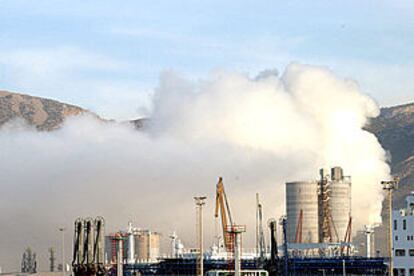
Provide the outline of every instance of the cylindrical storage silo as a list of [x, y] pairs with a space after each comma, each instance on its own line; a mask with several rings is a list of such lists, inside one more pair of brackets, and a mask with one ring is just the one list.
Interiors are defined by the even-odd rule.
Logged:
[[150, 258], [151, 260], [155, 260], [160, 257], [160, 234], [156, 232], [150, 232]]
[[135, 249], [136, 259], [140, 262], [148, 262], [149, 256], [149, 242], [148, 237], [149, 237], [146, 230], [139, 230], [139, 231], [135, 233]]
[[351, 182], [350, 177], [341, 177], [340, 179], [336, 178], [332, 178], [329, 188], [331, 189], [329, 194], [330, 198], [329, 205], [333, 223], [337, 233], [338, 237], [333, 236], [334, 242], [344, 241], [345, 235], [348, 227], [351, 211]]
[[148, 262], [155, 261], [160, 255], [160, 234], [156, 232], [152, 232], [148, 230], [138, 230], [135, 234], [135, 249], [136, 259], [140, 262]]
[[302, 243], [317, 243], [318, 241], [318, 186], [316, 181], [309, 181], [305, 182], [290, 182], [286, 183], [286, 201], [287, 223], [287, 241], [294, 244], [296, 236], [296, 231], [301, 211], [302, 209], [302, 232], [302, 238], [301, 236]]

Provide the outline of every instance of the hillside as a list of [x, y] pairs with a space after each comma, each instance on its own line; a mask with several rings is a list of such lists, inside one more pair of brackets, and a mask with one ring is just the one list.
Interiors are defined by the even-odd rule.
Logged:
[[[376, 135], [384, 148], [389, 152], [390, 157], [390, 164], [392, 168], [392, 173], [400, 177], [401, 179], [399, 190], [395, 194], [395, 201], [396, 207], [402, 207], [404, 203], [404, 196], [412, 190], [414, 190], [414, 103], [390, 107], [382, 108], [379, 117], [372, 119], [366, 129]], [[11, 120], [18, 118], [23, 119], [30, 125], [34, 125], [37, 129], [49, 131], [58, 128], [64, 121], [68, 117], [89, 113], [98, 116], [83, 108], [53, 100], [5, 91], [0, 91], [0, 126]], [[148, 123], [148, 119], [136, 119], [128, 122], [138, 129], [140, 129]]]
[[405, 202], [404, 197], [414, 189], [414, 103], [392, 107], [382, 108], [380, 116], [372, 120], [367, 128], [370, 131], [377, 136], [381, 144], [389, 153], [391, 158], [390, 162], [392, 170], [392, 174], [400, 177], [400, 183], [399, 188], [395, 193], [394, 203], [396, 208], [404, 207]]
[[[375, 134], [383, 147], [388, 153], [390, 157], [390, 162], [392, 174], [399, 177], [400, 181], [398, 189], [394, 193], [393, 208], [401, 208], [405, 207], [405, 196], [414, 190], [414, 103], [384, 108], [381, 109], [380, 116], [372, 120], [366, 129]], [[375, 248], [376, 252], [380, 252], [380, 255], [387, 256], [388, 248], [387, 235], [388, 231], [386, 227], [380, 226], [375, 229]], [[388, 204], [384, 200], [382, 212], [382, 221], [387, 223], [389, 218], [388, 211]], [[362, 239], [364, 244], [364, 236]], [[361, 252], [364, 252], [363, 247]]]
[[58, 128], [68, 116], [74, 116], [83, 114], [89, 111], [76, 106], [63, 103], [53, 100], [5, 91], [0, 91], [0, 126], [14, 119], [20, 118], [26, 121], [29, 125], [33, 125], [38, 129], [48, 131]]

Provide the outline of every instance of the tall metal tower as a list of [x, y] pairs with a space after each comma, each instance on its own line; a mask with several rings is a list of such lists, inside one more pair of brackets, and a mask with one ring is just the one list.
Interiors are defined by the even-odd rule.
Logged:
[[[333, 224], [331, 211], [330, 200], [330, 194], [331, 190], [330, 188], [331, 184], [328, 180], [328, 177], [324, 175], [324, 170], [321, 168], [320, 173], [321, 178], [319, 182], [319, 201], [322, 205], [319, 211], [319, 217], [320, 215], [319, 222], [320, 242], [325, 243], [333, 242], [334, 240], [332, 230], [335, 229]], [[336, 239], [338, 236], [336, 233]]]
[[204, 196], [196, 196], [198, 197], [194, 197], [197, 213], [196, 224], [196, 228], [198, 235], [197, 235], [199, 246], [199, 256], [197, 259], [197, 275], [203, 276], [204, 275], [203, 256], [203, 224], [202, 208], [205, 203], [206, 197]]
[[383, 186], [383, 190], [387, 191], [388, 193], [388, 197], [389, 217], [389, 226], [388, 230], [389, 238], [388, 236], [389, 248], [389, 257], [390, 261], [389, 268], [389, 275], [392, 276], [394, 275], [393, 270], [393, 253], [392, 255], [393, 250], [392, 241], [393, 241], [392, 232], [392, 203], [393, 191], [398, 188], [398, 184], [399, 180], [398, 178], [393, 179], [395, 180], [387, 181], [381, 181], [381, 185]]

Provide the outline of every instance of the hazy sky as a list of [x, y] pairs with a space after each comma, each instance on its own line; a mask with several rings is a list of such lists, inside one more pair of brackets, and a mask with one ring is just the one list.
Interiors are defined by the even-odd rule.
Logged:
[[292, 61], [327, 66], [341, 76], [355, 79], [364, 91], [374, 97], [382, 106], [414, 101], [414, 84], [411, 80], [414, 70], [414, 2], [410, 1], [258, 1], [177, 1], [140, 1], [32, 0], [0, 0], [0, 88], [40, 96], [54, 98], [86, 107], [106, 117], [121, 119], [132, 118], [143, 115], [149, 107], [150, 96], [157, 85], [160, 72], [167, 70], [179, 71], [191, 78], [201, 78], [212, 70], [221, 69], [235, 70], [253, 75], [266, 68], [275, 68], [280, 71]]

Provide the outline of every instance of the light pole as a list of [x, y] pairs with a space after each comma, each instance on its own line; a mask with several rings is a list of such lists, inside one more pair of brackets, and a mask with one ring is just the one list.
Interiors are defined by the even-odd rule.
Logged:
[[202, 221], [203, 223], [202, 210], [202, 206], [205, 205], [205, 201], [206, 197], [204, 196], [199, 196], [194, 198], [197, 210], [198, 219], [196, 223], [198, 227], [198, 231], [199, 249], [199, 263], [197, 267], [197, 269], [198, 275], [202, 276], [204, 275], [203, 258], [203, 226]]
[[389, 256], [390, 260], [389, 269], [389, 275], [391, 276], [395, 275], [393, 273], [393, 250], [392, 243], [393, 245], [392, 224], [392, 202], [393, 190], [398, 188], [398, 180], [396, 177], [394, 180], [388, 181], [381, 181], [381, 185], [382, 185], [384, 190], [388, 191], [389, 211], [389, 220], [388, 231], [389, 237], [388, 235], [389, 247]]
[[65, 232], [66, 228], [62, 227], [58, 229], [60, 230], [58, 231], [62, 232], [62, 276], [65, 276], [66, 269], [65, 260], [65, 242], [64, 244], [65, 236]]

